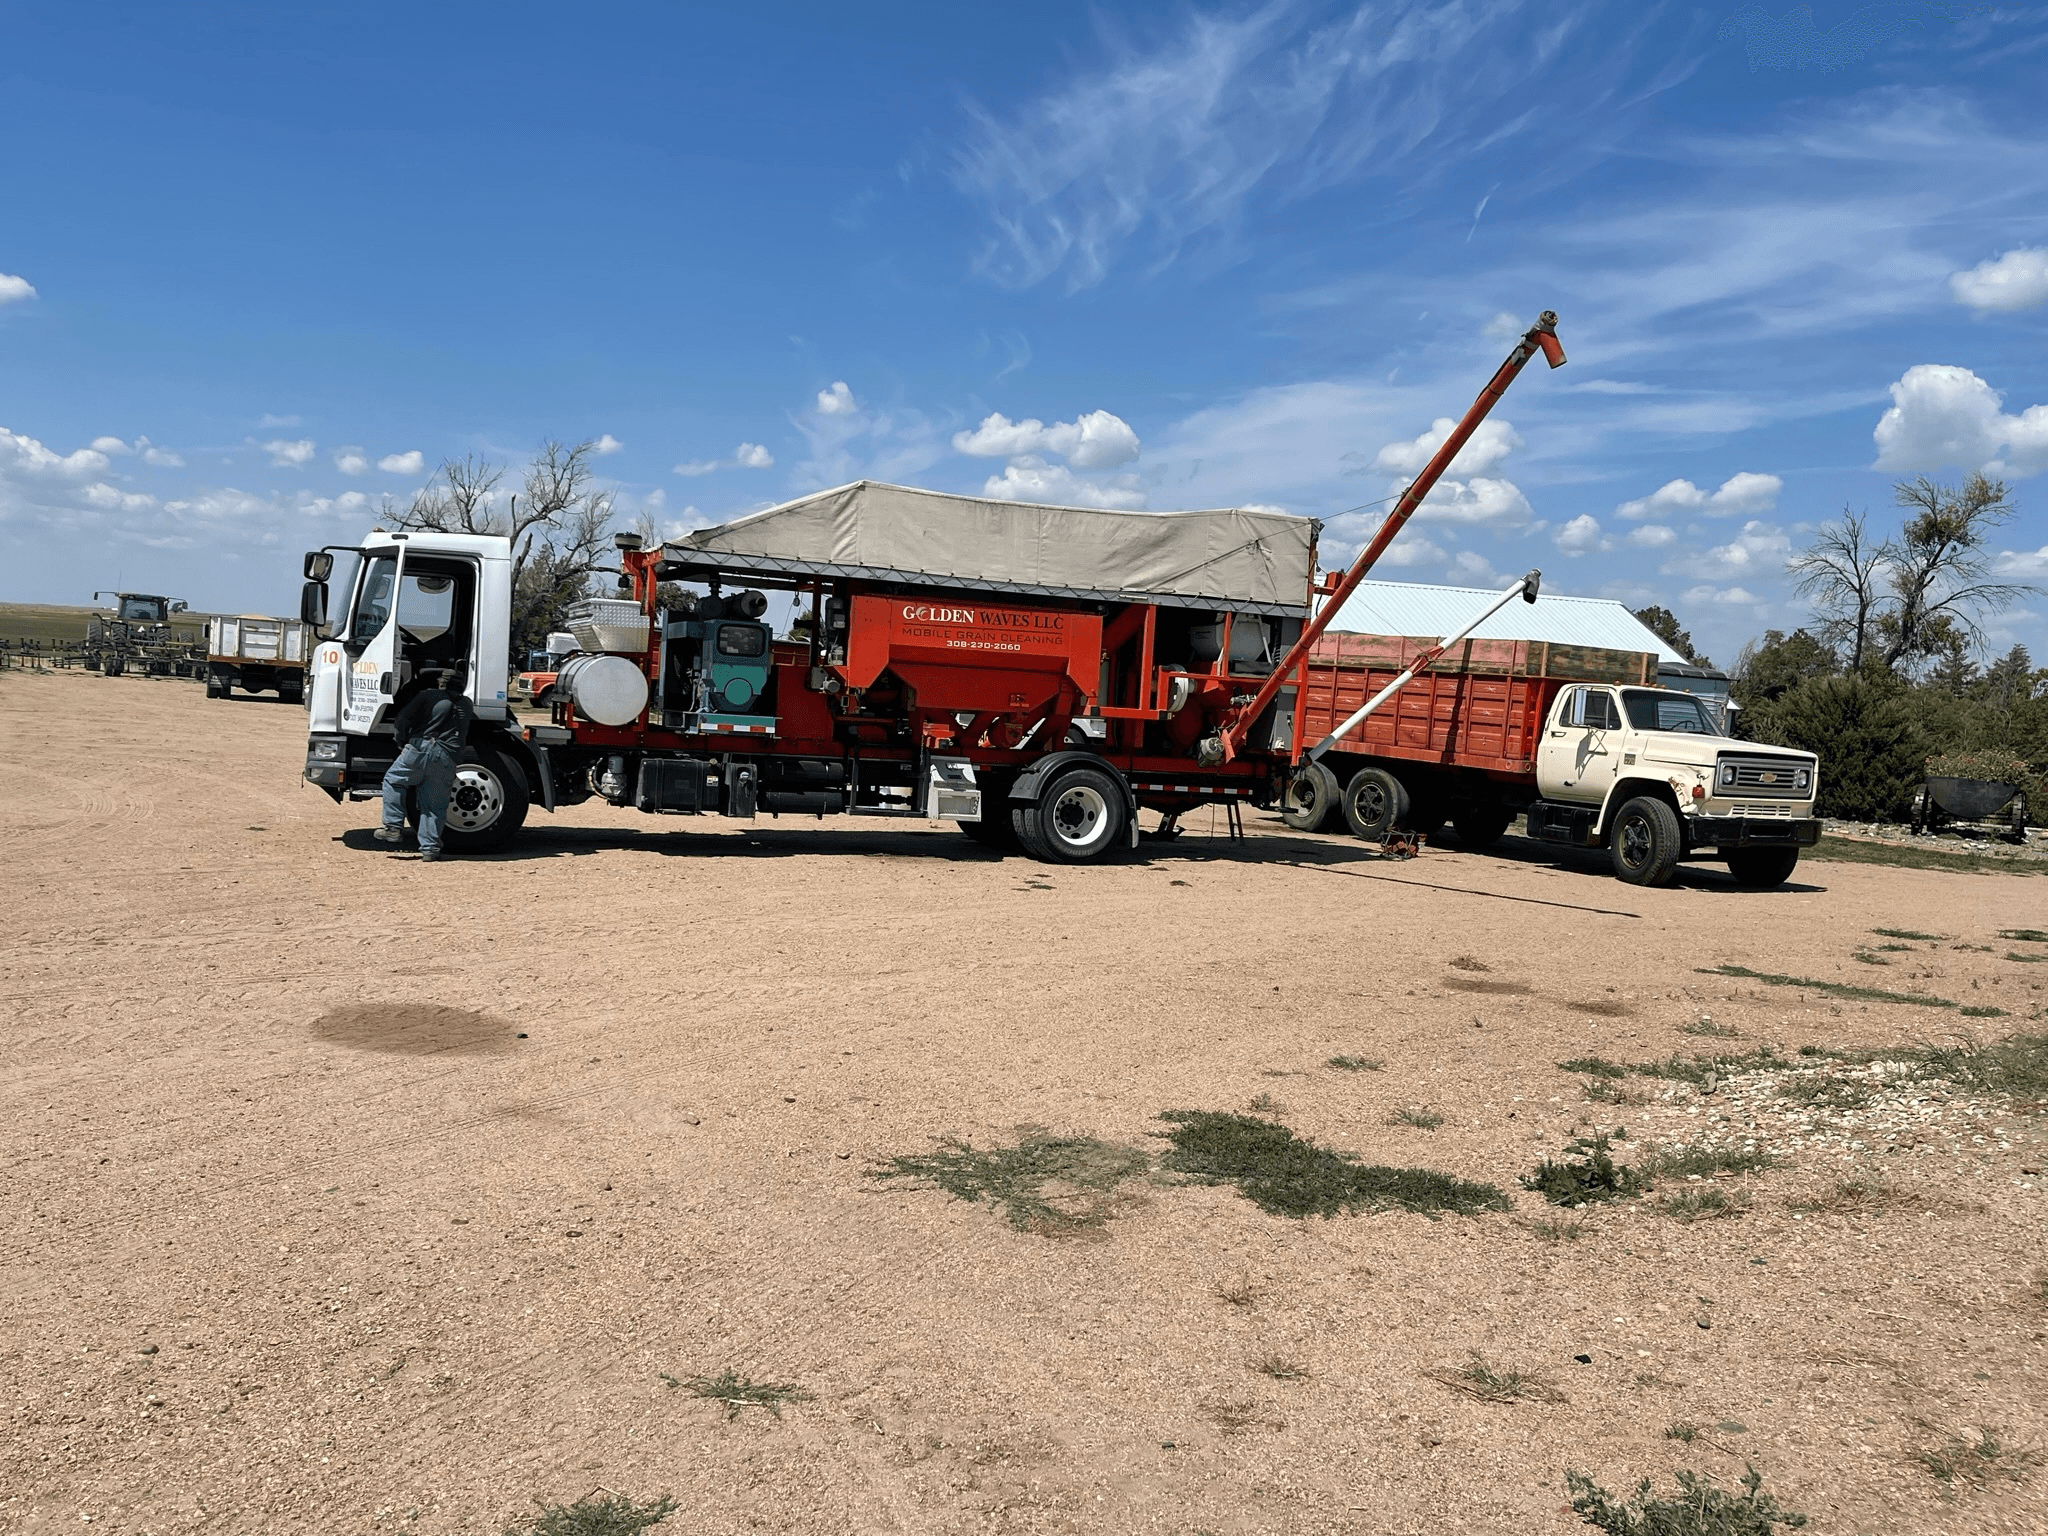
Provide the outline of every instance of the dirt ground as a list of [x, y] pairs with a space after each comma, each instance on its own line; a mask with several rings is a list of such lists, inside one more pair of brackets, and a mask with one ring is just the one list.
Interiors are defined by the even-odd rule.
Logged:
[[[303, 711], [164, 679], [0, 676], [0, 896], [12, 914], [0, 960], [6, 1051], [0, 1066], [0, 1532], [482, 1532], [596, 1489], [679, 1498], [667, 1531], [1570, 1533], [1565, 1468], [1619, 1493], [1690, 1468], [1730, 1487], [1749, 1462], [1816, 1533], [2048, 1531], [2048, 1354], [2046, 1117], [1993, 1100], [1907, 1094], [1835, 1124], [1790, 1119], [1748, 1078], [1703, 1095], [1663, 1079], [1627, 1078], [1619, 1102], [1592, 1102], [1560, 1059], [1991, 1038], [2040, 1016], [2048, 967], [2009, 960], [1999, 929], [2048, 927], [2048, 882], [1808, 861], [1789, 890], [1739, 893], [1711, 866], [1650, 892], [1520, 842], [1385, 863], [1351, 839], [1295, 837], [1257, 813], [1242, 844], [1195, 832], [1109, 867], [1064, 871], [984, 851], [953, 831], [833, 820], [656, 820], [595, 804], [535, 820], [515, 853], [427, 866], [371, 842], [372, 805], [336, 806], [302, 782]], [[1321, 1145], [1500, 1185], [1516, 1213], [1276, 1218], [1226, 1186], [1155, 1178], [1092, 1239], [1046, 1237], [935, 1189], [873, 1178], [874, 1160], [961, 1138], [992, 1147], [1031, 1125], [1159, 1151], [1162, 1109], [1246, 1110], [1262, 1094], [1269, 1114]], [[1784, 1148], [1737, 1218], [1682, 1223], [1644, 1199], [1561, 1212], [1516, 1180], [1594, 1122], [1629, 1126], [1631, 1148], [1697, 1136]], [[1722, 964], [1937, 996], [2008, 1015], [1847, 1000], [1697, 971]], [[809, 1392], [782, 1410], [736, 1413], [669, 1383], [728, 1372]], [[1472, 1358], [1546, 1382], [1551, 1395], [1487, 1402], [1451, 1385]], [[1904, 1209], [1795, 1211], [1859, 1170], [1884, 1175]], [[1882, 926], [1943, 935], [1856, 963]], [[1441, 1128], [1388, 1123], [1404, 1105], [1434, 1108]], [[1957, 1462], [1984, 1426], [2001, 1454]]]

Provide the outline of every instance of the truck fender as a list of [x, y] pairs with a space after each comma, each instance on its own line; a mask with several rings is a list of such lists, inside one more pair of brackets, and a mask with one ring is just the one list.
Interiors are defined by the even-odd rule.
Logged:
[[1604, 842], [1605, 833], [1613, 816], [1628, 800], [1641, 796], [1660, 798], [1670, 803], [1683, 821], [1688, 809], [1667, 780], [1632, 777], [1618, 779], [1603, 802], [1592, 831], [1597, 845]]
[[1032, 801], [1037, 799], [1040, 787], [1049, 777], [1070, 764], [1086, 763], [1108, 774], [1122, 792], [1127, 818], [1129, 845], [1135, 847], [1138, 833], [1138, 808], [1136, 798], [1124, 774], [1097, 754], [1083, 750], [1063, 750], [1050, 753], [1030, 764], [1010, 785], [1006, 798], [1012, 801]]

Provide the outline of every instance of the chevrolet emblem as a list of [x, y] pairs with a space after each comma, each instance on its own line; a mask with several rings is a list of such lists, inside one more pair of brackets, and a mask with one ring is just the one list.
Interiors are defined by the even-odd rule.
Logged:
[[1765, 784], [1773, 784], [1777, 782], [1777, 774], [1774, 772], [1765, 772], [1760, 774], [1759, 779], [1760, 783]]

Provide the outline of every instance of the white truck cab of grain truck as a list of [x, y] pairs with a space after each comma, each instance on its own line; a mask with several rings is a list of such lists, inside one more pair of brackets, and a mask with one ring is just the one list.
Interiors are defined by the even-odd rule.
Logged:
[[1529, 834], [1541, 840], [1609, 848], [1617, 875], [1638, 884], [1663, 884], [1675, 863], [1702, 848], [1714, 848], [1740, 884], [1776, 885], [1796, 867], [1799, 848], [1817, 841], [1818, 761], [1810, 754], [1765, 744], [1732, 740], [1720, 732], [1713, 713], [1693, 694], [1643, 687], [1573, 684], [1558, 691], [1537, 746], [1537, 801], [1529, 807]]
[[[316, 633], [308, 668], [309, 741], [305, 777], [338, 800], [373, 797], [398, 749], [389, 718], [415, 693], [424, 672], [455, 668], [476, 715], [468, 749], [462, 754], [448, 824], [450, 833], [477, 847], [509, 835], [524, 818], [535, 770], [530, 751], [511, 728], [507, 689], [512, 570], [510, 541], [496, 536], [376, 530], [358, 546], [333, 546], [306, 555], [301, 617]], [[355, 557], [334, 582], [336, 552]]]

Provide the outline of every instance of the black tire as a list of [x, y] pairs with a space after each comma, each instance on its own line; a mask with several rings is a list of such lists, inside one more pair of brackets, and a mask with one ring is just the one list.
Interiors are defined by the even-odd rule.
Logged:
[[1799, 849], [1753, 848], [1730, 850], [1723, 856], [1736, 885], [1748, 888], [1768, 888], [1783, 885], [1798, 865]]
[[1647, 888], [1669, 885], [1684, 847], [1682, 829], [1676, 811], [1661, 799], [1641, 795], [1626, 802], [1615, 817], [1608, 839], [1612, 866], [1617, 879]]
[[1128, 840], [1129, 821], [1123, 789], [1106, 769], [1079, 763], [1054, 773], [1044, 786], [1037, 800], [1020, 806], [1012, 817], [1025, 852], [1045, 862], [1072, 864], [1095, 863], [1109, 857]]
[[1411, 831], [1423, 840], [1434, 840], [1446, 822], [1448, 814], [1441, 800], [1432, 795], [1411, 790], [1408, 811], [1403, 823], [1404, 829]]
[[1460, 842], [1467, 849], [1478, 850], [1493, 846], [1502, 838], [1513, 821], [1515, 813], [1507, 807], [1492, 805], [1488, 806], [1467, 806], [1454, 813], [1452, 821]]
[[102, 668], [104, 676], [121, 676], [126, 665], [122, 658], [115, 657], [107, 660]]
[[[467, 746], [458, 753], [456, 777], [443, 834], [443, 847], [446, 854], [471, 854], [491, 852], [506, 846], [524, 823], [530, 802], [530, 788], [524, 768], [518, 761], [490, 746]], [[407, 821], [417, 834], [417, 809], [409, 804]]]
[[1359, 770], [1344, 788], [1340, 802], [1345, 821], [1354, 835], [1369, 842], [1385, 842], [1394, 831], [1406, 824], [1410, 808], [1407, 792], [1398, 779], [1383, 769], [1368, 767]]
[[1310, 761], [1290, 775], [1281, 797], [1283, 823], [1292, 829], [1303, 832], [1319, 832], [1328, 828], [1337, 812], [1341, 789], [1335, 774], [1322, 761]]

